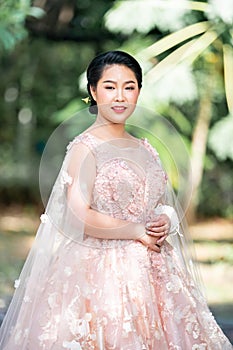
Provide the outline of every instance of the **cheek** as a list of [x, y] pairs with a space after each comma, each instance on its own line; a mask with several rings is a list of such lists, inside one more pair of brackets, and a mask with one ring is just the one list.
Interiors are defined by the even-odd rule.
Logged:
[[132, 94], [131, 95], [129, 98], [129, 100], [135, 103], [137, 102], [139, 96], [139, 92], [136, 92]]
[[103, 104], [105, 100], [107, 102], [111, 97], [111, 93], [107, 90], [102, 90], [104, 91], [99, 91], [96, 95], [96, 100], [100, 102], [103, 102]]
[[134, 89], [136, 90], [129, 90], [128, 93], [128, 97], [131, 99], [137, 100], [139, 96], [140, 92], [140, 90], [138, 89]]

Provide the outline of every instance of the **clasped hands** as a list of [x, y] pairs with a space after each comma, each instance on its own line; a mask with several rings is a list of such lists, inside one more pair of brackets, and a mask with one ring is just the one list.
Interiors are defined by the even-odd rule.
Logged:
[[166, 214], [160, 214], [151, 222], [147, 222], [145, 229], [145, 233], [139, 240], [142, 244], [146, 246], [150, 249], [154, 251], [159, 253], [161, 250], [161, 246], [168, 236], [170, 229], [171, 224], [170, 219]]

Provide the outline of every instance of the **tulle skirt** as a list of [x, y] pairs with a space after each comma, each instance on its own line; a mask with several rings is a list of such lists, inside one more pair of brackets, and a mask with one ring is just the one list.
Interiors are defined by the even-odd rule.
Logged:
[[18, 319], [12, 330], [8, 340], [3, 349], [8, 350], [57, 350], [64, 349], [87, 350], [189, 350], [227, 350], [233, 348], [213, 318], [201, 293], [187, 273], [182, 267], [176, 251], [166, 242], [162, 248], [161, 253], [152, 252], [138, 242], [133, 241], [97, 240], [88, 237], [88, 245], [82, 245], [69, 241], [54, 252], [52, 259], [49, 263], [49, 268], [43, 276], [34, 279], [29, 277]]

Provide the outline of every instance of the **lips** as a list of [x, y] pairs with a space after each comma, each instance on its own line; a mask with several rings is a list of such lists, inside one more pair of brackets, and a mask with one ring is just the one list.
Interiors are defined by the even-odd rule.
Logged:
[[111, 107], [114, 112], [119, 113], [123, 113], [126, 109], [128, 107], [122, 106], [113, 106]]

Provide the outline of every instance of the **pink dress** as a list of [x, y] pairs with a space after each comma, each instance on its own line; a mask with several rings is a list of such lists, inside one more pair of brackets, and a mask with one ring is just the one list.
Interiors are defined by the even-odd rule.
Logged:
[[[2, 350], [59, 350], [63, 349], [86, 350], [224, 350], [233, 349], [230, 343], [214, 320], [201, 293], [183, 267], [176, 249], [167, 241], [163, 246], [160, 254], [149, 250], [139, 242], [132, 240], [105, 240], [85, 236], [85, 245], [69, 240], [58, 234], [56, 238], [57, 247], [49, 263], [49, 268], [42, 277], [38, 275], [29, 277], [16, 323]], [[97, 153], [97, 141], [89, 134], [82, 134], [71, 143], [69, 149], [80, 142], [88, 146], [96, 157], [96, 175], [91, 204], [94, 209], [117, 218], [134, 222], [143, 222], [146, 206], [148, 219], [153, 215], [148, 208], [152, 208], [163, 194], [166, 186], [166, 176], [160, 166], [157, 154], [146, 140], [141, 140], [140, 145], [150, 156], [151, 162], [147, 162], [147, 181], [143, 180], [135, 170], [125, 159], [116, 155], [106, 160], [104, 154]], [[45, 217], [41, 225], [47, 223]]]

